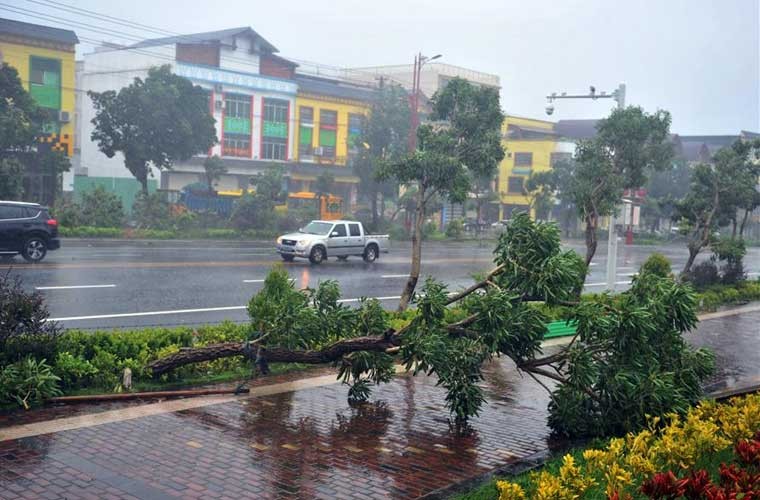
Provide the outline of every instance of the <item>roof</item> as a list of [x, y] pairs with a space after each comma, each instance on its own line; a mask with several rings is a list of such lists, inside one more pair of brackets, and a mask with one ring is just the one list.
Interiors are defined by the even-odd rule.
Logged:
[[227, 38], [239, 36], [246, 36], [260, 41], [264, 50], [268, 52], [277, 52], [279, 50], [250, 27], [240, 27], [223, 30], [192, 34], [174, 36], [161, 38], [149, 39], [142, 41], [127, 47], [128, 48], [138, 48], [165, 45], [170, 45], [180, 43], [202, 43], [217, 42]]
[[549, 136], [549, 137], [558, 136], [557, 132], [550, 128], [523, 126], [512, 123], [507, 126], [507, 135], [508, 139], [516, 140], [527, 139], [543, 139]]
[[371, 88], [352, 85], [332, 80], [318, 78], [296, 74], [295, 79], [300, 92], [322, 95], [361, 101], [371, 101], [375, 95], [375, 91]]
[[704, 142], [700, 142], [688, 141], [684, 142], [682, 141], [680, 154], [683, 158], [690, 162], [703, 161], [709, 158], [710, 154], [709, 150]]
[[76, 44], [80, 42], [74, 31], [29, 23], [8, 19], [0, 18], [0, 33], [10, 34], [26, 38], [42, 40], [66, 44]]
[[578, 120], [559, 120], [556, 125], [555, 130], [558, 135], [563, 137], [575, 139], [588, 139], [594, 137], [597, 131], [596, 127], [599, 121], [598, 119], [580, 119]]

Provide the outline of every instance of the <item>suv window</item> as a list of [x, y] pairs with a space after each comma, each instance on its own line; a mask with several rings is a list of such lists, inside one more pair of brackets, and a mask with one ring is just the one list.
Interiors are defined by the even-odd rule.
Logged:
[[33, 218], [37, 217], [37, 216], [41, 211], [41, 209], [34, 207], [27, 207], [23, 210], [25, 210], [26, 217]]
[[345, 224], [336, 224], [333, 230], [333, 233], [337, 233], [336, 237], [345, 237], [347, 233], [346, 234], [346, 229]]
[[355, 236], [361, 236], [360, 231], [359, 224], [349, 224], [349, 226], [350, 236], [354, 237]]
[[0, 205], [0, 219], [14, 219], [25, 218], [27, 217], [25, 207], [17, 206], [10, 206], [6, 205], [4, 206]]

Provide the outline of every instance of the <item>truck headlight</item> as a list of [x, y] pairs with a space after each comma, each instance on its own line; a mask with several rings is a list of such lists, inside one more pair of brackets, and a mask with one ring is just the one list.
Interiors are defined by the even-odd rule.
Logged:
[[307, 245], [308, 241], [308, 240], [303, 239], [305, 240], [300, 240], [297, 242], [298, 246], [303, 246]]
[[278, 237], [276, 240], [277, 245], [282, 244], [282, 237]]

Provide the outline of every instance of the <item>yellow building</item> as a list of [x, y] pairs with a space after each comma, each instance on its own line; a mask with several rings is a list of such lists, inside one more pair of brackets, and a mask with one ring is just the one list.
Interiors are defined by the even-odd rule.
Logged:
[[79, 40], [73, 31], [27, 23], [8, 19], [0, 19], [0, 62], [8, 64], [16, 69], [23, 85], [40, 107], [48, 111], [49, 120], [44, 127], [48, 135], [42, 139], [43, 144], [53, 149], [63, 151], [71, 157], [73, 143], [75, 99], [75, 47]]
[[497, 185], [500, 200], [499, 213], [500, 220], [509, 219], [513, 211], [529, 211], [534, 215], [530, 199], [525, 190], [527, 179], [534, 173], [550, 170], [554, 162], [563, 157], [572, 156], [572, 147], [560, 140], [555, 128], [555, 123], [543, 120], [507, 115], [502, 128], [502, 143], [506, 152], [505, 157], [500, 164]]
[[289, 192], [313, 191], [316, 178], [323, 172], [328, 172], [335, 177], [335, 194], [343, 197], [349, 202], [344, 205], [348, 210], [356, 204], [358, 179], [352, 172], [349, 164], [352, 155], [357, 152], [358, 142], [366, 116], [368, 115], [373, 94], [371, 89], [347, 84], [337, 81], [297, 75], [298, 91], [296, 98], [294, 146], [293, 154], [297, 167], [290, 173]]

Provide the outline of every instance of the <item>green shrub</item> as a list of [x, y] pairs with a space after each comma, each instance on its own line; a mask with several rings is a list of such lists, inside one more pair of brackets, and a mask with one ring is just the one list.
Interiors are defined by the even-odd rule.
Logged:
[[708, 291], [699, 295], [699, 301], [698, 305], [699, 309], [707, 311], [713, 311], [722, 304], [721, 298], [720, 294], [713, 291]]
[[663, 278], [670, 276], [672, 271], [671, 265], [670, 261], [662, 254], [656, 252], [651, 254], [641, 267], [640, 270], [640, 274], [650, 273]]
[[464, 235], [464, 226], [463, 222], [459, 219], [454, 219], [448, 223], [445, 232], [446, 237], [458, 240], [462, 239]]
[[422, 229], [423, 237], [424, 239], [428, 239], [433, 237], [437, 233], [439, 233], [438, 229], [438, 225], [435, 221], [431, 221], [425, 222]]
[[45, 359], [38, 360], [30, 356], [6, 366], [0, 370], [0, 402], [7, 403], [14, 402], [26, 409], [32, 404], [39, 404], [50, 398], [61, 394], [59, 387], [59, 379], [47, 364]]
[[741, 296], [739, 291], [734, 288], [726, 288], [721, 291], [720, 295], [721, 301], [725, 304], [729, 304], [737, 302], [741, 300]]
[[406, 228], [401, 224], [392, 224], [387, 230], [388, 233], [391, 240], [399, 241], [408, 240], [410, 236]]
[[114, 228], [96, 227], [84, 226], [70, 227], [63, 225], [59, 227], [59, 234], [61, 237], [84, 238], [120, 238], [124, 237], [124, 230], [120, 228]]
[[65, 388], [70, 388], [89, 385], [92, 381], [93, 377], [98, 374], [98, 370], [93, 364], [79, 356], [74, 356], [68, 352], [59, 352], [55, 360], [53, 371], [61, 379], [61, 385]]
[[85, 224], [79, 205], [72, 201], [64, 200], [58, 200], [52, 210], [52, 214], [57, 220], [60, 226], [59, 229], [63, 229], [63, 226], [72, 227], [81, 226]]
[[230, 220], [231, 225], [235, 228], [240, 230], [261, 229], [269, 228], [274, 226], [275, 220], [274, 203], [260, 195], [253, 195], [246, 193], [240, 199], [236, 201]]
[[170, 206], [161, 193], [154, 193], [147, 195], [140, 193], [135, 199], [132, 211], [132, 216], [139, 229], [159, 229], [164, 230], [169, 229], [172, 225], [172, 219]]
[[121, 200], [119, 196], [112, 192], [108, 191], [102, 186], [97, 186], [92, 189], [82, 193], [79, 205], [81, 214], [81, 225], [85, 225], [97, 227], [118, 227], [123, 224], [124, 212]]
[[46, 358], [50, 359], [54, 356], [58, 340], [61, 334], [59, 326], [54, 322], [47, 321], [49, 315], [41, 293], [24, 291], [19, 276], [11, 277], [8, 273], [0, 274], [0, 366], [18, 361], [30, 355], [38, 359]]
[[693, 266], [686, 279], [698, 290], [703, 290], [710, 286], [714, 285], [720, 282], [720, 277], [717, 266], [713, 260], [708, 260]]

